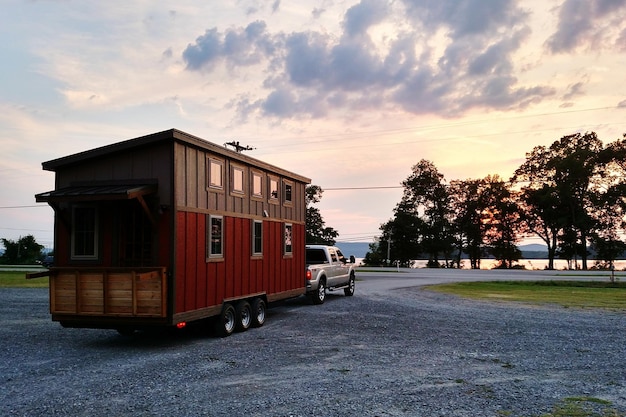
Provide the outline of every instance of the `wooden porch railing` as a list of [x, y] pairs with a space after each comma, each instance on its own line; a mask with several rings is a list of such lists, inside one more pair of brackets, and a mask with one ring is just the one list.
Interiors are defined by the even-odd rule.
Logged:
[[167, 291], [166, 267], [118, 268], [87, 268], [53, 267], [50, 271], [50, 306], [52, 314], [61, 314], [95, 316], [148, 317], [165, 317], [166, 313]]

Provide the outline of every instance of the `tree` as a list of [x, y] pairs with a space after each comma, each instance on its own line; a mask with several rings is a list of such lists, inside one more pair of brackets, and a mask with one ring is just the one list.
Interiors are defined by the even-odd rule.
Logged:
[[413, 166], [411, 175], [402, 183], [404, 190], [401, 205], [416, 217], [421, 219], [420, 225], [421, 247], [424, 253], [429, 254], [428, 267], [439, 267], [439, 257], [443, 256], [447, 267], [451, 259], [454, 248], [454, 237], [451, 219], [453, 214], [450, 194], [443, 177], [432, 162], [423, 159], [417, 164]]
[[318, 208], [312, 206], [321, 200], [323, 192], [322, 187], [315, 185], [308, 185], [305, 190], [306, 212], [306, 222], [305, 227], [307, 244], [320, 244], [333, 245], [335, 244], [335, 240], [339, 234], [336, 230], [330, 227], [326, 227], [322, 216]]
[[42, 251], [44, 247], [36, 242], [35, 238], [31, 234], [18, 239], [17, 241], [3, 238], [2, 242], [5, 248], [4, 254], [0, 257], [0, 261], [2, 264], [21, 265], [33, 264], [42, 257]]
[[497, 176], [489, 176], [485, 178], [485, 188], [483, 192], [483, 197], [486, 209], [484, 220], [486, 227], [486, 239], [489, 251], [499, 262], [498, 268], [512, 268], [516, 262], [521, 258], [521, 252], [516, 245], [519, 240], [520, 233], [523, 229], [519, 207], [516, 201], [515, 195], [507, 184]]
[[484, 196], [485, 180], [467, 180], [463, 181], [452, 181], [450, 185], [450, 192], [453, 210], [456, 214], [453, 221], [456, 236], [457, 250], [457, 263], [460, 268], [460, 260], [462, 253], [466, 253], [470, 260], [470, 267], [473, 269], [480, 269], [480, 262], [482, 257], [486, 254], [485, 239], [486, 226], [484, 221], [486, 206], [486, 202]]
[[369, 250], [366, 254], [362, 262], [366, 266], [385, 266], [385, 261], [386, 255], [381, 253], [381, 245], [377, 242], [373, 242], [369, 244]]
[[[595, 133], [567, 135], [555, 142], [548, 148], [541, 146], [535, 147], [532, 152], [526, 155], [526, 161], [516, 170], [513, 180], [527, 183], [523, 188], [524, 216], [527, 226], [548, 245], [549, 253], [554, 256], [556, 238], [560, 247], [560, 253], [566, 256], [581, 256], [583, 269], [587, 269], [587, 244], [598, 223], [594, 216], [597, 202], [602, 201], [601, 190], [608, 162], [614, 159], [603, 154], [602, 142], [597, 138]], [[549, 264], [553, 266], [553, 257]]]

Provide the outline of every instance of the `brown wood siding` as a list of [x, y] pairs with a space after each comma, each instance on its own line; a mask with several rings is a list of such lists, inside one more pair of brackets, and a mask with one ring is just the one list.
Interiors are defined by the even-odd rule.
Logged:
[[[264, 216], [265, 210], [271, 219], [299, 222], [305, 222], [305, 190], [306, 184], [293, 178], [282, 176], [265, 168], [243, 163], [239, 161], [233, 162], [219, 154], [211, 153], [208, 149], [196, 148], [185, 143], [175, 142], [175, 158], [176, 168], [175, 172], [176, 206], [181, 209], [232, 215], [251, 218]], [[223, 189], [208, 188], [208, 158], [213, 158], [223, 162]], [[232, 166], [244, 169], [243, 181], [244, 195], [232, 192]], [[264, 194], [262, 198], [252, 197], [252, 186], [251, 175], [253, 171], [262, 174], [264, 183], [263, 188]], [[279, 200], [269, 200], [267, 183], [269, 175], [278, 179], [280, 190]], [[283, 180], [288, 180], [292, 185], [292, 203], [285, 203], [283, 193]]]

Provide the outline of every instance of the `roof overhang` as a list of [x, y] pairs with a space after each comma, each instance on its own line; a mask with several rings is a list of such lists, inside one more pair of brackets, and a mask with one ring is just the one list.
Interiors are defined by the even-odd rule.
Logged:
[[146, 195], [157, 192], [157, 184], [143, 184], [121, 185], [79, 185], [66, 187], [38, 194], [35, 195], [36, 201], [41, 202], [55, 203], [64, 202], [101, 201], [138, 199]]

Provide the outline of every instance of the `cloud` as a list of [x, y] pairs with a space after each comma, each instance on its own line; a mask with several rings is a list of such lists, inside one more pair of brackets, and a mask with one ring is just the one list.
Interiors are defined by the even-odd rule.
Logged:
[[384, 20], [388, 14], [388, 6], [386, 2], [378, 0], [362, 0], [361, 2], [348, 9], [345, 15], [344, 26], [346, 35], [353, 36], [364, 34], [368, 28]]
[[572, 84], [568, 86], [568, 90], [564, 96], [563, 97], [564, 100], [570, 100], [577, 96], [584, 95], [584, 87], [585, 83], [581, 82], [577, 82], [579, 83]]
[[451, 38], [456, 39], [470, 36], [493, 33], [496, 29], [506, 27], [514, 27], [527, 17], [527, 13], [515, 7], [516, 1], [512, 0], [440, 0], [436, 2], [425, 2], [421, 0], [403, 0], [409, 16], [432, 30], [444, 26], [449, 29]]
[[[506, 110], [522, 108], [555, 94], [554, 89], [539, 85], [522, 85], [516, 75], [514, 56], [531, 33], [527, 23], [528, 13], [518, 7], [513, 0], [443, 0], [436, 2], [405, 0], [399, 3], [374, 0], [362, 0], [345, 11], [342, 26], [343, 32], [336, 36], [321, 31], [307, 30], [287, 34], [268, 32], [265, 22], [253, 22], [245, 28], [232, 28], [221, 34], [217, 28], [209, 29], [183, 52], [183, 58], [189, 71], [213, 71], [218, 64], [225, 64], [233, 67], [267, 63], [265, 82], [253, 97], [247, 96], [236, 106], [250, 116], [256, 111], [279, 118], [320, 117], [333, 110], [351, 113], [369, 109], [388, 108], [415, 114], [434, 113], [447, 117], [457, 116], [474, 108], [492, 108]], [[431, 45], [442, 33], [445, 37], [443, 48]], [[370, 30], [384, 30], [384, 36]]]
[[268, 53], [268, 49], [272, 49], [271, 44], [267, 43], [268, 38], [265, 33], [266, 25], [263, 21], [256, 21], [243, 28], [231, 29], [222, 34], [215, 28], [209, 29], [201, 36], [197, 38], [194, 44], [189, 44], [183, 53], [183, 58], [189, 70], [211, 69], [219, 62], [224, 62], [236, 66], [247, 66], [259, 63]]
[[597, 50], [617, 48], [623, 50], [626, 30], [626, 0], [566, 0], [562, 5], [559, 12], [557, 31], [549, 37], [546, 43], [548, 50], [553, 53], [561, 53], [570, 52], [582, 48]]

